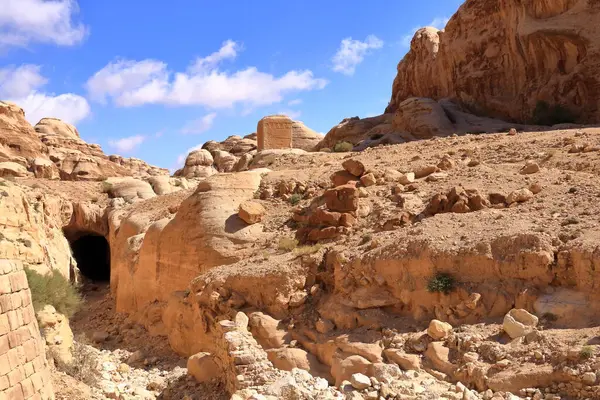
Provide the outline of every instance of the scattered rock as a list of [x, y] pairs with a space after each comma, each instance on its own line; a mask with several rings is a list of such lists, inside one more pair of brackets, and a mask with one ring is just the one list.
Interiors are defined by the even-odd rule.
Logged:
[[503, 327], [504, 331], [513, 339], [525, 336], [526, 335], [534, 330], [538, 323], [538, 318], [523, 309], [513, 309], [504, 316]]
[[539, 166], [536, 162], [530, 160], [525, 163], [525, 165], [521, 168], [520, 173], [523, 174], [532, 174], [536, 173], [540, 171], [540, 167]]
[[430, 323], [427, 331], [429, 336], [436, 340], [436, 341], [444, 339], [452, 332], [452, 326], [448, 323], [437, 320], [432, 320]]
[[529, 189], [523, 188], [524, 189], [519, 189], [512, 192], [506, 197], [506, 203], [508, 204], [512, 204], [516, 202], [520, 203], [528, 201], [532, 199], [534, 195]]
[[351, 384], [354, 388], [358, 390], [362, 390], [367, 388], [371, 386], [371, 380], [365, 375], [361, 373], [356, 373], [351, 376], [350, 380]]
[[360, 180], [362, 184], [366, 187], [368, 187], [372, 186], [376, 184], [376, 179], [373, 173], [370, 173], [363, 175]]
[[359, 161], [354, 159], [347, 159], [342, 163], [342, 167], [348, 172], [354, 176], [357, 177], [361, 177], [365, 172], [365, 167], [362, 162]]

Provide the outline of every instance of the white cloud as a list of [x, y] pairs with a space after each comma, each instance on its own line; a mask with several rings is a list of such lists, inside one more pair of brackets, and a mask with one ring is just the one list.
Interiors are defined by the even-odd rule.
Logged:
[[280, 114], [285, 115], [294, 120], [298, 118], [302, 115], [301, 111], [293, 110], [284, 110], [277, 113]]
[[180, 131], [184, 134], [197, 134], [205, 132], [211, 128], [217, 115], [216, 113], [209, 113], [201, 118], [190, 122], [184, 126], [184, 128]]
[[47, 83], [47, 79], [40, 74], [40, 65], [23, 65], [18, 67], [11, 66], [0, 68], [0, 98], [14, 102], [24, 109], [26, 118], [31, 124], [35, 124], [45, 117], [52, 117], [61, 119], [69, 123], [75, 124], [87, 117], [91, 111], [87, 100], [81, 96], [71, 93], [55, 95], [41, 91], [41, 87]]
[[116, 140], [109, 140], [109, 145], [116, 150], [121, 153], [126, 153], [130, 152], [141, 145], [145, 140], [145, 136], [141, 135], [135, 135], [133, 136], [127, 137]]
[[[449, 17], [436, 17], [428, 24], [425, 26], [437, 28], [441, 30], [445, 27], [449, 20]], [[402, 37], [401, 42], [402, 46], [409, 48], [412, 40], [415, 34], [420, 27], [416, 27], [411, 30], [411, 32]]]
[[346, 38], [341, 41], [340, 47], [332, 59], [333, 65], [332, 70], [347, 75], [353, 75], [357, 65], [361, 63], [370, 50], [383, 48], [383, 41], [373, 35], [369, 35], [364, 42], [359, 40], [354, 40], [350, 37]]
[[74, 21], [74, 16], [78, 11], [78, 6], [76, 0], [2, 0], [0, 8], [0, 47], [25, 47], [32, 43], [49, 43], [64, 46], [69, 46], [79, 43], [85, 38], [87, 31], [86, 27], [82, 24]]
[[290, 106], [299, 105], [303, 103], [302, 99], [295, 99], [288, 102], [289, 107]]
[[256, 67], [249, 67], [232, 73], [219, 70], [218, 65], [222, 60], [235, 58], [240, 45], [232, 41], [226, 41], [218, 51], [206, 57], [197, 59], [193, 65], [185, 72], [170, 73], [165, 63], [155, 60], [145, 60], [141, 61], [121, 60], [108, 64], [88, 80], [87, 88], [92, 98], [99, 101], [110, 99], [118, 106], [129, 107], [147, 104], [161, 104], [178, 106], [191, 105], [198, 105], [216, 109], [221, 108], [230, 108], [239, 103], [249, 107], [269, 105], [280, 102], [287, 93], [310, 90], [321, 89], [327, 84], [327, 80], [314, 78], [312, 71], [290, 71], [279, 77], [258, 71]]
[[70, 93], [55, 96], [42, 93], [33, 92], [26, 97], [12, 100], [25, 110], [26, 119], [32, 124], [39, 122], [42, 118], [49, 117], [57, 118], [75, 125], [80, 121], [89, 116], [91, 112], [89, 104], [86, 99], [78, 95]]

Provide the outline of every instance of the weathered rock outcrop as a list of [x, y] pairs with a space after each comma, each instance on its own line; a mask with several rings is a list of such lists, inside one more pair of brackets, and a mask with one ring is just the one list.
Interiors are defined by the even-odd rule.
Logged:
[[40, 157], [48, 160], [48, 149], [39, 139], [33, 128], [25, 119], [25, 113], [20, 107], [13, 103], [0, 101], [0, 162], [15, 162], [27, 167], [28, 159]]
[[264, 169], [233, 174], [216, 174], [201, 182], [194, 193], [179, 205], [176, 216], [157, 218], [150, 212], [146, 212], [143, 207], [138, 210], [134, 207], [127, 211], [116, 210], [110, 215], [111, 271], [111, 288], [117, 295], [117, 309], [124, 311], [137, 311], [154, 300], [167, 301], [172, 292], [185, 289], [193, 278], [217, 265], [229, 264], [238, 261], [250, 252], [249, 244], [259, 239], [262, 231], [262, 224], [247, 225], [238, 215], [239, 204], [251, 199], [259, 186]]
[[54, 118], [44, 118], [35, 126], [35, 130], [43, 144], [47, 146], [50, 159], [56, 164], [59, 169], [61, 179], [68, 180], [102, 180], [108, 177], [117, 176], [137, 176], [160, 175], [168, 174], [167, 170], [150, 166], [141, 160], [133, 158], [129, 159], [118, 156], [106, 156], [99, 145], [87, 143], [81, 139], [77, 130], [74, 126]]
[[296, 148], [312, 152], [323, 137], [311, 129], [307, 127], [301, 122], [295, 121], [284, 115], [274, 115], [265, 117], [258, 122], [257, 132], [258, 150]]
[[524, 123], [532, 120], [538, 101], [544, 101], [551, 106], [560, 105], [570, 111], [578, 122], [600, 122], [600, 110], [598, 106], [600, 59], [600, 2], [585, 0], [531, 1], [469, 0], [464, 3], [442, 31], [429, 27], [418, 30], [412, 41], [410, 51], [398, 65], [398, 72], [393, 85], [391, 101], [385, 112], [396, 112], [407, 98], [424, 97], [436, 99], [450, 98], [475, 113]]

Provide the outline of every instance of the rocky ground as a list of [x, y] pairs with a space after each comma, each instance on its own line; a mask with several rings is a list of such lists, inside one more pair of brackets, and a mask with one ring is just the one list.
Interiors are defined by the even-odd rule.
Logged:
[[74, 348], [73, 352], [78, 371], [69, 370], [70, 375], [56, 368], [53, 373], [53, 379], [57, 400], [109, 399], [130, 400], [148, 400], [155, 399], [174, 400], [178, 399], [195, 400], [219, 400], [228, 398], [219, 384], [200, 384], [187, 374], [186, 364], [188, 359], [177, 355], [169, 347], [167, 337], [151, 336], [142, 326], [129, 322], [126, 316], [114, 313], [114, 304], [106, 284], [89, 284], [84, 287], [85, 303], [81, 310], [72, 318], [70, 324], [75, 336]]

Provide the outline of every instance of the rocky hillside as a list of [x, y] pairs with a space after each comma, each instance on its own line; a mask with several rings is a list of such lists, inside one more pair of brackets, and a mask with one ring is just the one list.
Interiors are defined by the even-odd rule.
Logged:
[[443, 32], [433, 28], [422, 28], [413, 38], [410, 51], [398, 65], [398, 73], [393, 85], [391, 100], [386, 112], [396, 112], [405, 100], [412, 97], [425, 97], [437, 100], [448, 98], [476, 113], [522, 123], [536, 122], [547, 124], [567, 122], [596, 123], [600, 121], [600, 111], [597, 100], [600, 93], [600, 4], [596, 1], [576, 0], [506, 1], [500, 0], [467, 0], [450, 20]]
[[167, 170], [152, 166], [139, 159], [105, 155], [99, 145], [87, 143], [81, 139], [75, 127], [60, 120], [52, 118], [44, 118], [34, 128], [26, 121], [24, 111], [15, 104], [0, 101], [0, 176], [16, 176], [21, 177], [32, 176], [39, 178], [81, 181], [100, 181], [109, 177], [122, 176], [144, 177], [169, 174]]

